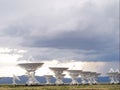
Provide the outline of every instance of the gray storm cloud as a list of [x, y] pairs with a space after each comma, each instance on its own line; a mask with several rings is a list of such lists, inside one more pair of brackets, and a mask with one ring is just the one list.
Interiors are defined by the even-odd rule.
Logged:
[[[0, 6], [4, 9], [0, 9], [2, 11], [0, 25], [1, 23], [0, 32], [1, 30], [0, 37], [0, 45], [16, 47], [20, 46], [18, 47], [24, 48], [28, 50], [28, 53], [25, 54], [25, 57], [32, 55], [33, 56], [40, 59], [58, 59], [62, 60], [68, 59], [72, 59], [84, 61], [100, 61], [98, 60], [107, 61], [111, 61], [118, 60], [119, 56], [118, 54], [119, 42], [118, 37], [119, 39], [119, 25], [118, 21], [119, 17], [118, 11], [119, 13], [119, 6], [118, 4], [119, 0], [71, 0], [51, 1], [47, 0], [43, 1], [33, 1], [29, 0], [31, 1], [18, 1], [20, 2], [12, 1], [15, 3], [8, 3], [2, 2], [3, 5]], [[7, 5], [7, 7], [4, 6]]]

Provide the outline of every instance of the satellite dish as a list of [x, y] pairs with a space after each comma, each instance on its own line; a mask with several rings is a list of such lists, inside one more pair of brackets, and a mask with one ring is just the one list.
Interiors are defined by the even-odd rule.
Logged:
[[81, 75], [81, 78], [82, 82], [80, 83], [84, 84], [88, 84], [88, 80], [89, 74], [91, 72], [87, 71], [83, 71], [80, 75]]
[[116, 69], [116, 71], [113, 71], [111, 68], [110, 71], [107, 73], [110, 79], [110, 83], [113, 84], [115, 84], [118, 83], [116, 84], [120, 83], [120, 74], [119, 69]]
[[91, 80], [92, 84], [97, 84], [98, 83], [97, 80], [98, 76], [102, 74], [95, 72], [91, 72]]
[[21, 63], [17, 65], [19, 66], [27, 71], [27, 73], [26, 73], [28, 77], [28, 81], [25, 83], [28, 85], [34, 85], [39, 84], [39, 80], [38, 82], [37, 79], [35, 77], [35, 71], [43, 65], [45, 63], [34, 63], [30, 62], [32, 63]]
[[109, 73], [114, 72], [113, 68], [112, 67], [109, 71]]
[[54, 76], [52, 75], [44, 75], [44, 76], [46, 80], [46, 84], [50, 85], [51, 83], [51, 78]]
[[71, 85], [72, 84], [79, 84], [79, 82], [77, 80], [78, 77], [82, 71], [83, 70], [67, 70], [69, 74], [72, 79]]
[[63, 84], [62, 78], [63, 79], [65, 75], [66, 74], [63, 74], [64, 71], [68, 69], [69, 68], [63, 67], [49, 67], [49, 69], [53, 71], [55, 75], [56, 79], [56, 82], [54, 83], [59, 84]]
[[114, 72], [120, 73], [119, 69], [115, 69], [117, 70]]

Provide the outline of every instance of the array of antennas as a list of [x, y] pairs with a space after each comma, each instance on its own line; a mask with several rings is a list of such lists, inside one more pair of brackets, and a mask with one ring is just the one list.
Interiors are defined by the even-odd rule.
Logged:
[[[59, 67], [55, 66], [57, 67], [49, 67], [50, 70], [54, 72], [54, 75], [56, 79], [56, 82], [54, 84], [60, 85], [58, 84], [64, 84], [63, 80], [66, 75], [65, 73], [64, 75], [64, 71], [68, 72], [71, 77], [72, 81], [70, 84], [93, 84], [97, 84], [97, 77], [101, 74], [94, 72], [88, 72], [80, 70], [68, 70], [68, 68], [66, 67]], [[39, 82], [35, 77], [35, 71], [43, 65], [43, 63], [34, 63], [28, 62], [30, 63], [26, 62], [28, 63], [22, 63], [18, 64], [20, 67], [26, 70], [27, 78], [28, 76], [28, 81], [25, 83], [28, 85], [34, 85], [39, 84]], [[44, 75], [44, 78], [45, 76], [47, 82], [45, 83], [47, 84], [51, 84], [51, 82], [50, 82], [52, 77], [54, 76], [52, 75]], [[80, 83], [76, 80], [81, 76], [81, 78], [82, 82]]]
[[108, 73], [107, 73], [110, 79], [110, 83], [112, 84], [116, 84], [120, 83], [120, 73], [119, 69], [114, 70], [111, 68]]
[[[73, 69], [75, 67], [75, 64], [72, 68], [72, 69], [69, 69], [66, 67], [58, 67], [58, 65], [55, 67], [49, 67], [50, 70], [54, 72], [54, 75], [51, 75], [49, 74], [43, 76], [46, 78], [46, 84], [55, 84], [59, 85], [60, 84], [64, 84], [63, 80], [66, 75], [65, 73], [64, 75], [64, 71], [68, 72], [68, 73], [71, 78], [72, 82], [68, 84], [95, 84], [99, 83], [97, 81], [97, 79], [100, 74], [101, 73], [87, 71], [77, 70]], [[45, 63], [32, 63], [33, 60], [34, 62], [34, 58], [32, 57], [30, 57], [27, 61], [26, 63], [22, 63], [18, 64], [20, 67], [26, 70], [27, 78], [28, 76], [28, 81], [25, 83], [28, 85], [33, 85], [40, 84], [38, 80], [35, 77], [35, 71], [43, 65]], [[107, 73], [110, 79], [110, 83], [113, 84], [115, 84], [120, 83], [120, 73], [119, 69], [116, 69], [115, 71], [111, 68], [109, 72]], [[18, 77], [14, 75], [13, 76], [13, 84], [16, 85], [16, 82], [14, 81], [18, 80], [20, 81], [19, 77]], [[56, 80], [56, 82], [55, 83], [51, 83], [51, 78], [53, 78], [53, 76], [55, 76]], [[77, 82], [79, 81], [76, 79], [81, 78], [81, 82]]]

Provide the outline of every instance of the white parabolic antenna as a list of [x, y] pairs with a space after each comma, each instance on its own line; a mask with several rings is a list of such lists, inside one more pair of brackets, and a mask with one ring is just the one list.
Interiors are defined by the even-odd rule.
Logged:
[[90, 72], [86, 71], [83, 71], [81, 74], [82, 85], [83, 84], [87, 84], [88, 83], [88, 79], [89, 75]]
[[99, 73], [95, 72], [91, 72], [90, 74], [89, 81], [90, 79], [90, 84], [97, 84], [97, 79], [99, 75], [102, 75]]
[[28, 62], [30, 63], [22, 63], [18, 64], [19, 66], [27, 71], [27, 73], [26, 73], [28, 77], [28, 82], [27, 80], [26, 84], [31, 85], [39, 84], [39, 83], [35, 77], [35, 71], [43, 65], [45, 63], [34, 63]]
[[83, 70], [67, 70], [72, 79], [72, 80], [71, 84], [79, 84], [77, 80], [77, 79], [82, 71]]
[[46, 80], [46, 84], [51, 84], [51, 77], [52, 79], [53, 75], [44, 75], [44, 76]]
[[108, 75], [110, 79], [110, 83], [112, 84], [115, 83], [113, 84], [117, 83], [120, 83], [120, 74], [119, 69], [115, 69], [117, 70], [115, 71], [111, 68], [107, 74]]
[[50, 67], [50, 69], [54, 72], [56, 79], [56, 84], [63, 84], [62, 78], [63, 79], [65, 75], [66, 74], [63, 74], [64, 71], [68, 69], [69, 68], [63, 67]]

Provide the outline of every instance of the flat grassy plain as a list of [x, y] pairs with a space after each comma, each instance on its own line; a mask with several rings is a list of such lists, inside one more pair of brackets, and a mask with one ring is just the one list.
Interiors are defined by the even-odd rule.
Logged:
[[19, 85], [15, 86], [11, 85], [0, 85], [0, 90], [120, 90], [120, 85], [112, 85], [103, 84], [99, 85], [84, 85], [74, 86], [76, 85], [71, 86], [67, 85], [69, 86], [29, 86]]

